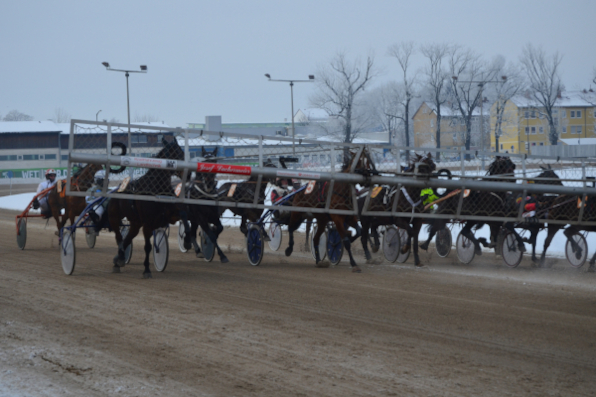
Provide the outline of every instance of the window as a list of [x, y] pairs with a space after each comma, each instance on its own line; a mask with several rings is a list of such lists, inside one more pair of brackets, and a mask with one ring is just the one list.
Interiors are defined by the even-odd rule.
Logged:
[[536, 134], [536, 127], [531, 127], [531, 134]]
[[453, 133], [452, 136], [453, 141], [457, 141], [457, 133]]
[[39, 160], [39, 155], [23, 155], [23, 160], [27, 161], [28, 160]]
[[503, 144], [500, 144], [500, 149], [503, 150]]
[[54, 160], [58, 157], [57, 156], [56, 154], [45, 154], [45, 160]]
[[582, 132], [582, 126], [571, 126], [571, 134], [581, 134]]
[[[529, 148], [529, 142], [525, 142], [525, 149], [528, 150]], [[513, 145], [512, 148], [513, 150]]]
[[562, 118], [566, 118], [566, 110], [563, 110], [562, 113]]
[[528, 135], [529, 133], [529, 127], [525, 127], [525, 134]]
[[540, 146], [544, 146], [544, 142], [540, 142], [539, 145]]
[[596, 109], [594, 112], [594, 118], [596, 118]]
[[530, 115], [529, 117], [530, 113], [529, 111], [525, 111], [524, 115], [526, 119], [529, 119], [530, 117]]
[[553, 115], [557, 115], [558, 113], [558, 109], [552, 109], [552, 113]]
[[562, 127], [562, 131], [563, 133], [567, 133], [567, 127], [563, 126], [565, 127]]
[[430, 126], [433, 127], [434, 127], [434, 120], [431, 119], [430, 122]]
[[514, 145], [511, 145], [511, 150], [514, 151]]
[[147, 137], [146, 135], [142, 135], [134, 134], [136, 135], [132, 135], [131, 140], [132, 143], [147, 143]]
[[68, 155], [61, 155], [61, 160], [66, 161], [68, 160]]
[[580, 115], [582, 114], [581, 110], [572, 111], [574, 110], [570, 111], [570, 118], [579, 118], [583, 117]]
[[0, 157], [0, 161], [16, 161], [17, 159], [17, 155], [1, 155]]
[[553, 120], [554, 125], [558, 125], [558, 118], [556, 117], [554, 117]]
[[570, 118], [575, 118], [575, 111], [571, 110], [570, 113]]
[[539, 127], [539, 132], [540, 134], [544, 134], [544, 127]]
[[531, 113], [531, 118], [534, 119], [536, 118], [536, 111], [532, 110]]
[[532, 142], [531, 145], [532, 146], [536, 146], [536, 142]]

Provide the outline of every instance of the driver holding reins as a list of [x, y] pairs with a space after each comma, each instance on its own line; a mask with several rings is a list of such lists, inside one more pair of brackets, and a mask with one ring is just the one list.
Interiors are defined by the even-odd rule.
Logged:
[[[37, 199], [33, 202], [33, 208], [37, 209], [41, 208], [41, 214], [44, 219], [50, 218], [52, 216], [52, 212], [48, 202], [48, 198], [49, 194]], [[39, 184], [36, 193], [39, 193], [44, 190], [54, 186], [56, 183], [56, 171], [53, 169], [47, 169], [45, 172], [45, 177], [46, 179]]]

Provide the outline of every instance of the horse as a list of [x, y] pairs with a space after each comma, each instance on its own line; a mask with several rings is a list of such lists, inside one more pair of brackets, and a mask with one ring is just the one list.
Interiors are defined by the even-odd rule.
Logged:
[[[75, 196], [65, 196], [66, 180], [59, 180], [48, 195], [48, 203], [51, 209], [52, 215], [56, 222], [58, 230], [55, 235], [59, 235], [60, 230], [65, 226], [66, 221], [70, 219], [70, 225], [74, 224], [76, 217], [83, 212], [87, 205], [85, 197]], [[95, 173], [103, 168], [103, 165], [93, 164], [88, 164], [78, 171], [71, 177], [70, 182], [71, 191], [75, 191], [84, 192], [93, 185]], [[127, 150], [125, 144], [118, 142], [113, 142], [111, 148], [121, 148], [121, 155], [126, 155]], [[122, 166], [115, 169], [110, 169], [110, 173], [115, 174], [123, 173], [127, 166]], [[64, 215], [61, 214], [64, 208]]]
[[[308, 194], [309, 188], [299, 192], [293, 198], [292, 206], [296, 207], [319, 208], [325, 208], [328, 195], [331, 194], [330, 209], [353, 210], [352, 201], [352, 184], [339, 182], [331, 184], [327, 182], [323, 183], [317, 182]], [[351, 250], [351, 243], [360, 236], [361, 232], [356, 215], [325, 214], [316, 212], [311, 214], [317, 221], [318, 226], [313, 241], [317, 267], [321, 260], [319, 250], [319, 240], [325, 229], [325, 225], [331, 221], [334, 223], [346, 250], [349, 255], [352, 272], [360, 273], [361, 271], [354, 259]], [[369, 176], [378, 173], [367, 151], [361, 147], [359, 154], [351, 153], [351, 160], [345, 156], [341, 173], [356, 172]], [[294, 239], [293, 234], [301, 225], [307, 215], [301, 212], [292, 212], [288, 224], [289, 244], [285, 251], [285, 256], [289, 256], [293, 253]], [[357, 229], [354, 237], [349, 237], [346, 225]]]
[[[145, 254], [143, 278], [149, 278], [153, 277], [149, 268], [149, 254], [152, 248], [150, 239], [154, 230], [165, 227], [176, 222], [182, 218], [186, 220], [186, 214], [179, 204], [130, 199], [119, 199], [113, 198], [108, 205], [108, 215], [110, 227], [115, 233], [116, 241], [118, 245], [118, 252], [113, 261], [114, 266], [112, 272], [119, 273], [121, 267], [125, 266], [125, 250], [142, 227], [145, 240], [144, 250]], [[127, 194], [146, 195], [175, 196], [171, 183], [171, 177], [176, 171], [161, 169], [149, 169], [146, 174], [135, 180], [129, 182], [121, 193]], [[164, 135], [162, 139], [163, 147], [155, 158], [179, 160], [184, 160], [184, 152], [174, 137], [169, 143]], [[129, 230], [124, 240], [120, 232], [120, 223], [125, 217], [130, 223]], [[191, 248], [189, 232], [185, 238], [185, 248]]]
[[[508, 195], [504, 192], [471, 191], [468, 196], [463, 199], [461, 210], [461, 215], [474, 216], [496, 216], [503, 217], [505, 214], [505, 201]], [[495, 248], [499, 231], [503, 222], [492, 221], [484, 222], [472, 220], [466, 222], [460, 233], [474, 243], [475, 255], [482, 255], [482, 250], [480, 244], [486, 247]], [[513, 176], [515, 171], [516, 166], [510, 158], [506, 156], [496, 156], [494, 161], [489, 165], [488, 169], [487, 176]], [[438, 214], [456, 215], [459, 204], [460, 194], [456, 194], [439, 204]], [[432, 222], [427, 241], [419, 246], [426, 251], [430, 242], [438, 230], [442, 230], [450, 220], [439, 218]], [[491, 243], [489, 243], [483, 238], [476, 239], [472, 230], [474, 227], [476, 231], [486, 223], [490, 228]], [[521, 238], [515, 231], [512, 224], [506, 224], [506, 227], [515, 234], [520, 250], [525, 251], [525, 247]], [[515, 181], [510, 179], [502, 179], [490, 178], [491, 181], [511, 182], [515, 184]]]
[[[548, 220], [578, 221], [581, 208], [583, 207], [583, 211], [582, 222], [596, 222], [596, 197], [590, 196], [585, 202], [583, 196], [559, 195], [552, 201], [552, 205], [548, 209]], [[581, 231], [596, 231], [596, 226], [580, 225], [571, 225], [563, 231], [571, 245], [572, 251], [578, 259], [582, 257], [582, 249], [572, 237], [575, 234]], [[547, 230], [547, 236], [545, 240], [542, 254], [540, 260], [540, 267], [546, 267], [546, 253], [549, 246], [558, 230], [565, 226], [561, 224], [548, 223]], [[589, 267], [588, 271], [592, 272], [596, 271], [596, 252], [589, 262]]]
[[[197, 257], [202, 257], [200, 248], [196, 241], [197, 231], [199, 226], [209, 239], [214, 245], [220, 257], [221, 263], [225, 263], [229, 262], [228, 258], [224, 254], [217, 243], [218, 236], [223, 230], [223, 226], [220, 219], [220, 211], [208, 205], [192, 204], [186, 205], [190, 227], [185, 223], [185, 230], [190, 230], [190, 237]], [[185, 197], [192, 199], [215, 200], [219, 198], [217, 190], [217, 182], [215, 179], [215, 174], [203, 173], [197, 173], [195, 179], [186, 186], [185, 193]], [[211, 152], [202, 147], [201, 157], [207, 162], [214, 162], [216, 155], [217, 147]]]

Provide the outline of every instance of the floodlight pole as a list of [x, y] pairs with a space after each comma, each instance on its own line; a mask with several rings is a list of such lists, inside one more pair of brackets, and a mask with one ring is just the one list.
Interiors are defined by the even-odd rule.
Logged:
[[295, 155], [295, 130], [294, 117], [293, 94], [293, 87], [294, 83], [303, 82], [314, 82], [314, 75], [309, 75], [309, 80], [290, 80], [272, 79], [269, 73], [264, 75], [267, 77], [269, 81], [276, 82], [288, 82], [290, 86], [291, 90], [291, 112], [292, 134], [292, 151]]
[[105, 66], [108, 71], [124, 72], [126, 77], [127, 99], [127, 106], [128, 128], [128, 134], [130, 139], [130, 113], [129, 90], [129, 83], [128, 81], [129, 77], [129, 73], [147, 73], [147, 65], [141, 65], [139, 70], [127, 70], [115, 69], [111, 68], [108, 62], [102, 62], [102, 65]]

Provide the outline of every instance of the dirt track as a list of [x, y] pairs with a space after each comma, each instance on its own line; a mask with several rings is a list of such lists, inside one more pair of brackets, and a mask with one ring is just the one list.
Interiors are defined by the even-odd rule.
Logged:
[[458, 265], [454, 251], [447, 260], [432, 254], [421, 255], [426, 267], [418, 270], [411, 263], [393, 266], [376, 257], [375, 264], [365, 264], [361, 254], [356, 255], [364, 273], [353, 274], [346, 263], [324, 269], [314, 267], [312, 259], [302, 251], [289, 258], [269, 251], [260, 267], [251, 267], [239, 249], [244, 242], [238, 230], [225, 229], [222, 239], [231, 263], [208, 263], [179, 252], [175, 238], [170, 239], [170, 261], [164, 274], [153, 271], [153, 280], [142, 280], [142, 241], [136, 240], [133, 261], [119, 274], [111, 274], [111, 259], [115, 253], [113, 235], [100, 235], [95, 249], [88, 249], [81, 233], [77, 241], [77, 266], [72, 277], [62, 274], [53, 224], [47, 230], [37, 218], [29, 223], [27, 247], [21, 252], [16, 245], [13, 212], [0, 210], [0, 396], [64, 395], [107, 396], [319, 396], [499, 396], [512, 395], [593, 396], [596, 389], [596, 274], [575, 270], [561, 260], [551, 269], [533, 269], [525, 259], [518, 269], [508, 269], [498, 260], [486, 254], [469, 266]]

